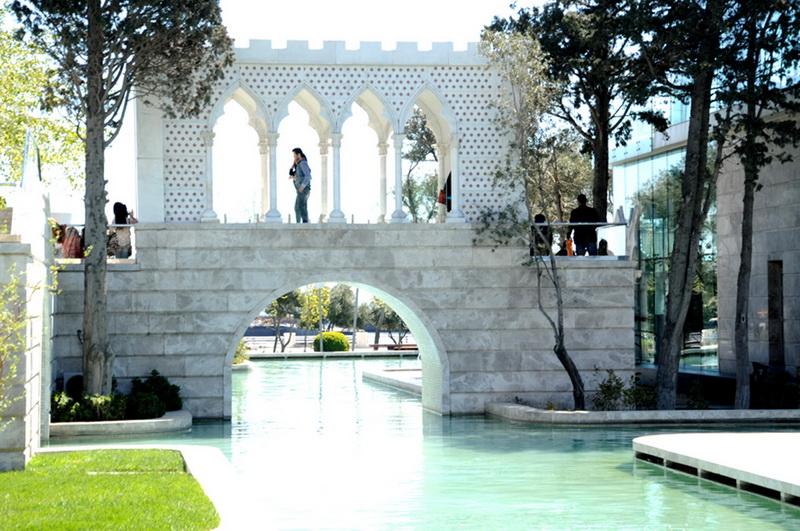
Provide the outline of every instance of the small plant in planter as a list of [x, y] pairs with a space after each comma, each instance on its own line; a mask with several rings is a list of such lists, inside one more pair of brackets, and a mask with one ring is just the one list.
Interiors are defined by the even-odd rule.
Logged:
[[9, 234], [11, 231], [11, 223], [12, 219], [13, 209], [8, 206], [6, 198], [0, 195], [0, 234]]

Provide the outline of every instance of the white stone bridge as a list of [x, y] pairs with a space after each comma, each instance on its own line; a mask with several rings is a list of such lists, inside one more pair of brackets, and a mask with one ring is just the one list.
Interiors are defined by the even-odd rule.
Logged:
[[[231, 363], [236, 346], [254, 317], [275, 299], [296, 288], [317, 282], [337, 282], [365, 288], [387, 303], [405, 320], [419, 345], [423, 367], [422, 398], [425, 408], [443, 414], [483, 413], [485, 403], [520, 398], [542, 406], [549, 401], [568, 407], [572, 404], [570, 381], [553, 353], [553, 334], [538, 308], [535, 270], [522, 266], [528, 249], [473, 245], [475, 233], [469, 224], [297, 225], [266, 224], [140, 223], [135, 227], [136, 260], [112, 261], [109, 266], [108, 291], [111, 344], [117, 355], [114, 373], [124, 390], [132, 377], [147, 375], [154, 368], [181, 387], [186, 406], [195, 417], [228, 418], [231, 414]], [[566, 344], [592, 393], [607, 368], [628, 376], [634, 369], [633, 263], [617, 257], [560, 259], [564, 281]], [[71, 264], [60, 274], [53, 329], [54, 375], [81, 371], [81, 351], [76, 331], [82, 327], [82, 264]], [[545, 307], [555, 313], [553, 288], [544, 290]]]

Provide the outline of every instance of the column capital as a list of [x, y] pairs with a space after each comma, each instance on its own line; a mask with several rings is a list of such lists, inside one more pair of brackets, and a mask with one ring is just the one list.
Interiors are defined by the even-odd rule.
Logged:
[[406, 139], [406, 135], [404, 134], [396, 134], [392, 136], [394, 144], [394, 148], [397, 149], [402, 149], [404, 140]]
[[330, 135], [331, 141], [330, 143], [333, 148], [341, 148], [341, 142], [344, 135], [341, 133], [333, 133]]
[[200, 133], [200, 136], [203, 141], [205, 148], [209, 148], [213, 146], [213, 140], [216, 134], [212, 131], [204, 131]]
[[379, 142], [377, 145], [379, 156], [384, 157], [388, 154], [389, 145], [388, 142]]
[[263, 135], [266, 142], [267, 142], [270, 147], [276, 147], [277, 145], [278, 139], [281, 135], [278, 133], [267, 133]]

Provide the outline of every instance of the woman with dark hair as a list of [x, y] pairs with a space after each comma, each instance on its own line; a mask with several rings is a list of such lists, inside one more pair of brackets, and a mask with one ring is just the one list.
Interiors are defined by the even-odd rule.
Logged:
[[108, 238], [107, 251], [108, 256], [112, 256], [123, 259], [131, 257], [132, 252], [131, 228], [123, 225], [129, 225], [139, 221], [134, 217], [133, 212], [129, 212], [126, 205], [120, 202], [116, 202], [113, 206], [113, 212], [114, 216], [113, 225], [117, 225], [110, 229]]
[[292, 149], [294, 162], [289, 172], [290, 177], [293, 181], [296, 190], [295, 213], [297, 223], [308, 223], [308, 215], [307, 204], [310, 193], [311, 173], [306, 156], [300, 148]]

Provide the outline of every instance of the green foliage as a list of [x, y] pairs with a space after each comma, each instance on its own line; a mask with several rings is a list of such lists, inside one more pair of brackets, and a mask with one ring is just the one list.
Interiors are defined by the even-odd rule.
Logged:
[[51, 422], [77, 422], [122, 420], [126, 418], [126, 412], [128, 401], [128, 397], [120, 393], [114, 393], [110, 395], [91, 395], [84, 392], [77, 401], [70, 397], [64, 392], [60, 391], [53, 394], [51, 398]]
[[300, 302], [301, 306], [300, 317], [301, 325], [306, 328], [316, 328], [320, 326], [320, 300], [321, 302], [322, 320], [324, 321], [327, 317], [330, 304], [330, 289], [325, 284], [322, 288], [310, 287], [303, 291], [300, 297]]
[[419, 176], [420, 165], [425, 162], [437, 162], [435, 143], [436, 139], [434, 134], [427, 126], [427, 120], [423, 111], [418, 107], [414, 107], [414, 114], [407, 122], [404, 131], [408, 148], [403, 154], [404, 159], [410, 161], [408, 172], [402, 186], [402, 203], [407, 208], [413, 223], [430, 222], [438, 212], [437, 201], [439, 186], [439, 177], [436, 171]]
[[195, 478], [188, 474], [179, 451], [146, 449], [142, 450], [104, 450], [46, 453], [35, 455], [24, 471], [0, 473], [0, 500], [14, 500], [14, 503], [0, 503], [0, 522], [14, 522], [12, 527], [20, 529], [85, 529], [90, 521], [92, 529], [128, 529], [134, 521], [136, 529], [214, 529], [219, 525], [220, 519], [214, 507]]
[[607, 370], [607, 378], [599, 384], [597, 394], [591, 399], [595, 410], [606, 411], [618, 410], [622, 408], [623, 402], [624, 390], [625, 386], [623, 380], [615, 374], [613, 370]]
[[164, 377], [154, 370], [145, 381], [135, 377], [132, 382], [132, 392], [128, 396], [114, 391], [109, 395], [104, 395], [84, 393], [76, 400], [61, 391], [53, 393], [51, 399], [51, 422], [84, 422], [114, 420], [159, 418], [167, 411], [181, 409], [182, 401], [179, 395], [180, 387], [173, 385]]
[[605, 380], [599, 384], [597, 392], [592, 400], [595, 410], [604, 411], [629, 410], [653, 410], [656, 405], [656, 387], [642, 385], [638, 376], [632, 376], [627, 384], [612, 370], [607, 370], [607, 375]]
[[330, 290], [330, 298], [328, 314], [328, 320], [331, 326], [346, 328], [352, 327], [353, 322], [354, 302], [354, 293], [350, 286], [343, 284], [337, 284]]
[[233, 365], [240, 364], [250, 359], [248, 354], [246, 341], [244, 339], [240, 339], [240, 341], [234, 354]]
[[[13, 265], [9, 271], [9, 281], [2, 288], [0, 295], [0, 414], [21, 398], [22, 394], [11, 395], [9, 391], [17, 373], [17, 366], [20, 355], [24, 353], [27, 345], [27, 341], [25, 333], [28, 319], [25, 310], [25, 302], [21, 294], [25, 288], [20, 274], [15, 274]], [[4, 429], [10, 421], [0, 423], [0, 432]]]
[[[344, 352], [349, 351], [350, 345], [345, 335], [339, 332], [323, 332], [323, 344], [325, 352]], [[314, 351], [320, 351], [319, 334], [314, 338], [313, 347]]]
[[[162, 376], [154, 369], [149, 376], [143, 381], [138, 378], [133, 379], [132, 384], [131, 399], [135, 402], [137, 399], [136, 394], [146, 394], [150, 393], [156, 396], [158, 400], [163, 403], [167, 411], [173, 411], [182, 409], [182, 400], [180, 397], [180, 387], [170, 383], [166, 377]], [[147, 398], [145, 400], [149, 401], [151, 399]]]
[[158, 395], [152, 392], [138, 392], [131, 395], [126, 413], [126, 418], [131, 419], [142, 419], [159, 418], [165, 414], [167, 410], [165, 405]]
[[42, 51], [34, 46], [23, 43], [13, 37], [9, 18], [5, 7], [0, 6], [0, 38], [0, 135], [0, 181], [18, 181], [21, 177], [26, 136], [29, 132], [36, 143], [43, 168], [58, 167], [54, 175], [63, 176], [74, 185], [83, 175], [82, 165], [84, 157], [83, 146], [75, 127], [64, 118], [54, 113], [42, 114], [39, 109], [43, 93], [53, 74], [52, 66]]

